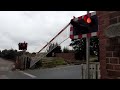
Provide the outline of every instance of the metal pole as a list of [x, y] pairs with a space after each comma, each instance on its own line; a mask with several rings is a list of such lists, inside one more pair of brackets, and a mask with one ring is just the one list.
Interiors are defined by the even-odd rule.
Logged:
[[26, 60], [25, 56], [26, 50], [23, 50], [23, 57], [24, 65], [24, 69], [26, 69]]
[[84, 79], [83, 76], [84, 75], [83, 72], [83, 64], [81, 64], [81, 69], [82, 75], [82, 79]]
[[[89, 41], [90, 43], [89, 37], [86, 37], [86, 59], [87, 71], [87, 79], [90, 79], [89, 70]], [[89, 14], [89, 11], [87, 11], [87, 14]]]

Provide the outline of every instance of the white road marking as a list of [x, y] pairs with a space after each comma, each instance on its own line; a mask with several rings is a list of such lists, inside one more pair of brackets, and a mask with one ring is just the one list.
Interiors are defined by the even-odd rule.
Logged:
[[22, 71], [18, 71], [32, 78], [36, 78], [37, 77], [33, 75]]

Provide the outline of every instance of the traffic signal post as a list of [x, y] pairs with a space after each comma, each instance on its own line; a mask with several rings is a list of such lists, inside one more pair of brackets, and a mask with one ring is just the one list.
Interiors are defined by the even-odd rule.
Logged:
[[[90, 49], [89, 51], [90, 38], [88, 37], [86, 37], [86, 60], [87, 72], [87, 79], [90, 79], [89, 66], [89, 55]], [[87, 11], [88, 16], [89, 15], [89, 11]]]
[[85, 78], [90, 79], [90, 72], [89, 68], [90, 64], [89, 65], [90, 50], [89, 45], [90, 47], [90, 37], [97, 36], [99, 35], [98, 30], [98, 18], [96, 14], [96, 12], [89, 13], [89, 11], [87, 11], [87, 14], [76, 18], [75, 16], [73, 19], [71, 19], [70, 25], [71, 23], [70, 30], [70, 37], [72, 40], [77, 39], [86, 38], [86, 75], [87, 77]]
[[22, 50], [23, 51], [23, 55], [22, 62], [24, 63], [22, 63], [24, 67], [25, 70], [26, 68], [26, 62], [27, 64], [25, 57], [24, 59], [27, 48], [28, 43], [23, 42], [25, 43], [20, 43], [18, 44], [19, 50]]

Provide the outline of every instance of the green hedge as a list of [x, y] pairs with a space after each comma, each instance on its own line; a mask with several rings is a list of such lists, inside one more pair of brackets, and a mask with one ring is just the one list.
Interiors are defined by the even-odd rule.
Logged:
[[65, 59], [59, 58], [53, 58], [55, 59], [43, 61], [42, 64], [43, 69], [44, 68], [48, 68], [55, 67], [59, 65], [66, 65], [67, 63], [63, 60]]

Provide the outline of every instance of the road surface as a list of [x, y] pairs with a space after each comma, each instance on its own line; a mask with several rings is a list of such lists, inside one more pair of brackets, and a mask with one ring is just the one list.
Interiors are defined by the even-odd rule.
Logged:
[[53, 68], [41, 69], [30, 70], [20, 71], [21, 70], [11, 71], [11, 70], [13, 63], [2, 59], [0, 57], [0, 79], [81, 79], [81, 72], [80, 65], [76, 65], [62, 66]]

